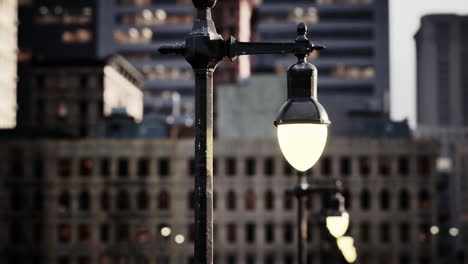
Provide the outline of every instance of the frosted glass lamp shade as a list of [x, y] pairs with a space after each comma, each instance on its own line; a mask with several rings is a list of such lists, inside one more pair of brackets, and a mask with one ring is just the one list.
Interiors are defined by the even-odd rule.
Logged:
[[295, 124], [290, 124], [282, 124], [278, 125], [278, 139], [281, 150], [285, 158], [296, 170], [305, 171], [311, 168], [318, 160], [322, 154], [326, 143], [328, 132], [328, 124], [301, 123]]
[[327, 228], [332, 235], [336, 238], [339, 238], [343, 236], [346, 232], [349, 226], [349, 214], [345, 212], [340, 216], [330, 216], [326, 217], [326, 224]]

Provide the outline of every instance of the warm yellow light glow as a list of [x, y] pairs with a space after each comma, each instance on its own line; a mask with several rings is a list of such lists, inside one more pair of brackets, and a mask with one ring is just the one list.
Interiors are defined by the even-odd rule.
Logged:
[[183, 235], [179, 234], [175, 236], [175, 241], [177, 244], [181, 244], [184, 243], [185, 239]]
[[449, 234], [453, 237], [454, 237], [458, 236], [459, 232], [459, 229], [454, 227], [453, 227], [449, 229]]
[[438, 234], [440, 230], [438, 226], [432, 226], [430, 229], [431, 234], [436, 235]]
[[341, 216], [328, 216], [326, 219], [326, 225], [329, 231], [335, 238], [339, 238], [343, 236], [346, 232], [349, 226], [349, 217], [348, 213], [344, 212]]
[[161, 235], [165, 237], [169, 236], [171, 233], [171, 229], [168, 227], [163, 227], [161, 230]]
[[355, 247], [352, 247], [352, 248], [345, 251], [342, 251], [342, 253], [345, 259], [348, 263], [354, 263], [356, 261], [357, 257], [357, 252]]
[[337, 243], [338, 247], [341, 251], [348, 250], [349, 250], [354, 247], [354, 240], [352, 237], [348, 236], [342, 236], [337, 239]]
[[355, 247], [354, 246], [354, 240], [352, 237], [348, 236], [343, 236], [339, 238], [338, 237], [337, 242], [338, 248], [340, 249], [345, 259], [348, 263], [352, 263], [356, 261], [357, 257], [357, 252]]
[[300, 171], [305, 171], [311, 168], [319, 159], [325, 147], [328, 132], [327, 125], [323, 124], [282, 124], [278, 126], [278, 140], [282, 152], [287, 161], [296, 169]]

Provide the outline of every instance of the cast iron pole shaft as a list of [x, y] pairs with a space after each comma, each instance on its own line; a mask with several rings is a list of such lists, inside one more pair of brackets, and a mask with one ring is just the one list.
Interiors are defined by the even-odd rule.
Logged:
[[212, 263], [213, 249], [212, 239], [213, 235], [213, 141], [213, 71], [209, 69], [199, 69], [195, 71], [195, 133], [195, 162], [196, 166], [195, 177], [195, 232], [196, 236], [195, 243], [195, 259], [197, 264], [207, 264]]

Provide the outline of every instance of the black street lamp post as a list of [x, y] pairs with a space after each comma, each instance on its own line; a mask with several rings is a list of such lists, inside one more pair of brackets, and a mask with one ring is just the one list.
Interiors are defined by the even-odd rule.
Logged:
[[[308, 230], [307, 215], [305, 211], [306, 198], [314, 194], [327, 194], [328, 197], [331, 194], [336, 194], [342, 191], [342, 186], [340, 181], [337, 181], [333, 184], [308, 185], [306, 173], [298, 173], [298, 177], [297, 184], [291, 189], [286, 190], [295, 196], [297, 200], [298, 209], [297, 210], [297, 252], [298, 264], [307, 264], [306, 244]], [[344, 200], [330, 199], [327, 198], [327, 207], [323, 209], [328, 211], [323, 215], [341, 215], [345, 211], [340, 207]]]
[[[163, 54], [173, 53], [184, 56], [191, 65], [195, 73], [195, 209], [195, 264], [213, 264], [213, 72], [222, 59], [226, 56], [233, 61], [238, 55], [259, 54], [279, 54], [294, 53], [298, 59], [298, 63], [294, 64], [288, 71], [288, 101], [281, 110], [275, 123], [279, 127], [285, 127], [289, 124], [304, 124], [325, 125], [325, 129], [330, 122], [324, 109], [318, 102], [316, 96], [316, 70], [313, 65], [306, 63], [305, 58], [315, 50], [323, 49], [325, 47], [312, 44], [306, 37], [307, 29], [305, 23], [300, 23], [297, 28], [298, 36], [294, 42], [274, 43], [262, 43], [238, 42], [233, 37], [225, 41], [216, 31], [214, 23], [211, 17], [211, 9], [216, 4], [216, 0], [191, 0], [197, 9], [197, 15], [192, 30], [185, 38], [185, 42], [171, 45], [164, 45], [159, 48], [159, 52]], [[317, 160], [323, 149], [326, 139], [326, 132], [318, 151]], [[310, 161], [304, 166], [305, 170], [312, 166], [315, 161]]]

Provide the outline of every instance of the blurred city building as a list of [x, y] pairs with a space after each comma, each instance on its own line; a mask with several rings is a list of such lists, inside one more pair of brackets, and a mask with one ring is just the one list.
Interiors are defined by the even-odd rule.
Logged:
[[142, 76], [136, 69], [123, 58], [119, 56], [114, 56], [106, 60], [45, 61], [31, 62], [31, 84], [29, 94], [30, 101], [20, 101], [20, 107], [24, 104], [30, 104], [29, 123], [26, 127], [33, 128], [45, 128], [60, 131], [73, 137], [96, 137], [98, 133], [98, 121], [106, 116], [111, 115], [114, 108], [124, 108], [129, 116], [137, 122], [143, 120], [143, 94], [141, 90]]
[[[434, 14], [425, 16], [421, 20], [421, 26], [415, 36], [417, 52], [417, 127], [414, 135], [420, 138], [434, 138], [440, 141], [438, 180], [439, 219], [441, 231], [439, 236], [440, 254], [441, 263], [463, 263], [461, 259], [468, 254], [467, 228], [463, 226], [466, 221], [463, 217], [468, 211], [464, 209], [464, 190], [461, 186], [466, 180], [466, 175], [462, 168], [464, 160], [458, 157], [459, 143], [468, 137], [468, 109], [464, 101], [468, 99], [468, 78], [465, 73], [468, 69], [468, 39], [467, 35], [468, 17], [448, 14]], [[457, 238], [449, 231], [459, 229], [461, 224], [463, 228], [461, 239]], [[461, 240], [465, 240], [464, 245]]]
[[[296, 36], [296, 27], [298, 22], [302, 21], [306, 22], [309, 28], [309, 38], [317, 44], [325, 44], [327, 49], [313, 54], [309, 60], [316, 65], [319, 71], [318, 92], [320, 101], [326, 108], [333, 121], [334, 127], [332, 131], [333, 135], [347, 136], [354, 135], [353, 126], [360, 113], [364, 114], [364, 120], [370, 116], [365, 112], [378, 113], [384, 117], [388, 115], [389, 79], [389, 37], [388, 14], [388, 0], [318, 0], [312, 1], [296, 0], [292, 1], [264, 0], [263, 4], [259, 5], [254, 16], [255, 24], [255, 40], [264, 41], [292, 41]], [[296, 62], [295, 56], [287, 57], [280, 55], [252, 56], [252, 73], [265, 72], [275, 72], [279, 74], [284, 74], [288, 66]]]
[[[193, 179], [195, 170], [192, 141], [158, 140], [30, 140], [18, 138], [3, 140], [0, 151], [1, 205], [0, 260], [6, 264], [33, 263], [61, 264], [116, 263], [193, 263]], [[437, 244], [430, 232], [437, 221], [436, 204], [433, 200], [436, 176], [435, 164], [438, 148], [436, 142], [410, 139], [367, 139], [333, 138], [329, 143], [321, 160], [308, 174], [311, 182], [324, 182], [339, 179], [343, 182], [347, 208], [351, 217], [351, 235], [355, 237], [360, 264], [421, 264], [436, 263]], [[230, 140], [215, 142], [215, 228], [214, 239], [216, 263], [236, 264], [275, 263], [291, 264], [295, 261], [296, 230], [294, 197], [284, 192], [297, 181], [294, 172], [284, 160], [274, 140]], [[325, 200], [315, 196], [306, 203], [309, 210], [308, 263], [329, 263], [328, 249], [323, 247], [325, 235], [317, 218]]]
[[18, 27], [17, 10], [17, 0], [6, 0], [0, 2], [0, 38], [3, 42], [0, 46], [0, 67], [1, 71], [0, 76], [0, 128], [12, 128], [16, 126], [17, 98], [16, 84], [17, 80], [17, 31]]

